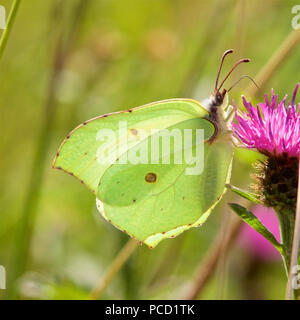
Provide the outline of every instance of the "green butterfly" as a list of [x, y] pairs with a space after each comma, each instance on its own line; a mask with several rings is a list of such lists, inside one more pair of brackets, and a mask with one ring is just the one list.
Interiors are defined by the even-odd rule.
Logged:
[[[103, 217], [117, 228], [152, 248], [165, 238], [172, 238], [190, 228], [202, 225], [226, 191], [225, 185], [230, 181], [233, 152], [233, 148], [230, 142], [230, 134], [226, 124], [229, 119], [227, 90], [220, 91], [225, 81], [238, 64], [249, 61], [248, 59], [238, 60], [218, 88], [218, 81], [224, 58], [233, 50], [227, 50], [222, 57], [217, 77], [214, 94], [204, 103], [205, 107], [195, 100], [189, 99], [173, 99], [161, 101], [124, 111], [103, 115], [87, 121], [75, 128], [64, 140], [53, 163], [53, 167], [64, 171], [79, 179], [96, 195], [96, 205]], [[167, 145], [171, 140], [177, 143]], [[156, 142], [155, 153], [153, 150], [154, 142]]]

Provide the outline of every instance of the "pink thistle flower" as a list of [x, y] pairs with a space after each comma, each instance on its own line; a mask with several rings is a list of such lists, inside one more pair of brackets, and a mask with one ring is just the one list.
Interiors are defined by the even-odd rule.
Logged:
[[[295, 104], [296, 95], [299, 87], [299, 82], [296, 86], [291, 102], [287, 102], [286, 95], [280, 102], [272, 89], [271, 101], [269, 101], [266, 95], [264, 103], [260, 103], [254, 106], [243, 97], [243, 101], [246, 111], [238, 113], [236, 110], [236, 122], [231, 124], [232, 129], [235, 137], [239, 139], [246, 148], [253, 148], [266, 156], [264, 160], [256, 162], [256, 174], [252, 176], [255, 182], [252, 187], [264, 206], [273, 208], [276, 212], [280, 223], [282, 242], [283, 257], [287, 266], [290, 264], [290, 253], [292, 249], [291, 239], [293, 238], [298, 187], [300, 144], [300, 105]], [[252, 245], [251, 250], [257, 255], [268, 257], [261, 243], [247, 235]]]
[[285, 101], [287, 97], [286, 95], [283, 100], [277, 102], [279, 96], [272, 93], [270, 102], [266, 94], [265, 98], [265, 102], [254, 106], [243, 97], [243, 103], [247, 111], [243, 111], [239, 115], [236, 111], [236, 123], [232, 123], [231, 127], [236, 137], [238, 137], [246, 148], [255, 148], [260, 152], [268, 156], [279, 156], [286, 153], [289, 157], [299, 157], [300, 151], [300, 114], [299, 109], [300, 103], [298, 106], [294, 103], [299, 85], [299, 82], [296, 86], [291, 103]]

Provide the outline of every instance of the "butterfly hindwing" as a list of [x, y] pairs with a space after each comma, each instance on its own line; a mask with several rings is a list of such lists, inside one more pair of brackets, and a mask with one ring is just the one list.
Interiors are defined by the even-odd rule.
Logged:
[[[224, 192], [224, 185], [229, 182], [232, 154], [232, 149], [227, 145], [227, 141], [220, 139], [214, 142], [210, 140], [214, 133], [214, 126], [205, 119], [200, 118], [184, 121], [169, 128], [170, 133], [174, 128], [183, 131], [187, 129], [199, 129], [204, 131], [204, 141], [202, 152], [204, 166], [200, 174], [190, 174], [185, 170], [191, 166], [184, 162], [180, 164], [173, 163], [177, 154], [191, 151], [195, 156], [197, 139], [193, 136], [193, 143], [190, 150], [173, 147], [169, 153], [170, 163], [161, 164], [167, 156], [161, 152], [159, 164], [118, 164], [114, 164], [108, 168], [100, 180], [97, 197], [97, 205], [99, 210], [107, 220], [123, 231], [152, 247], [164, 238], [173, 237], [194, 226], [201, 225], [205, 220]], [[140, 143], [123, 155], [127, 160], [129, 152], [143, 150], [142, 145], [147, 145], [147, 150], [151, 150], [152, 136]]]

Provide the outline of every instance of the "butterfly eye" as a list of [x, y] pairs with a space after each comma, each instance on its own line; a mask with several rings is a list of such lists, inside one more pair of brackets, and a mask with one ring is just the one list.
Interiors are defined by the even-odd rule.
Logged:
[[216, 103], [217, 105], [221, 105], [223, 102], [223, 97], [221, 93], [217, 93], [216, 96]]

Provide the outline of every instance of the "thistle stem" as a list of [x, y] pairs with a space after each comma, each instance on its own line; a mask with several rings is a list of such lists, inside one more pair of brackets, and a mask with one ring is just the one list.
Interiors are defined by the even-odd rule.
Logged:
[[292, 246], [293, 239], [294, 223], [294, 217], [293, 213], [289, 212], [285, 212], [282, 210], [278, 210], [279, 209], [276, 210], [280, 225], [280, 229], [282, 246], [282, 255], [285, 268], [287, 275], [288, 275], [290, 267], [291, 250]]
[[0, 40], [0, 58], [2, 57], [4, 50], [6, 46], [9, 35], [12, 29], [13, 24], [15, 20], [16, 15], [20, 4], [21, 0], [14, 0], [8, 19], [6, 27], [4, 31]]
[[[298, 189], [297, 200], [296, 213], [294, 223], [293, 233], [292, 246], [290, 260], [290, 265], [288, 271], [288, 280], [286, 290], [286, 298], [287, 300], [291, 300], [293, 295], [292, 278], [298, 275], [295, 275], [295, 271], [294, 269], [298, 264], [299, 247], [300, 241], [300, 158], [299, 156], [298, 177]], [[294, 290], [296, 300], [300, 298], [300, 293], [298, 288], [298, 290]], [[298, 271], [299, 267], [296, 267], [297, 272]]]
[[104, 291], [108, 286], [116, 274], [117, 274], [124, 264], [132, 254], [136, 248], [138, 244], [137, 240], [132, 239], [131, 238], [121, 250], [113, 262], [110, 266], [103, 278], [101, 278], [98, 284], [91, 293], [88, 298], [88, 299], [93, 300], [99, 299], [102, 294]]

